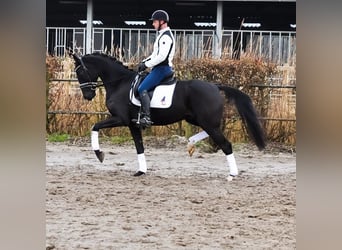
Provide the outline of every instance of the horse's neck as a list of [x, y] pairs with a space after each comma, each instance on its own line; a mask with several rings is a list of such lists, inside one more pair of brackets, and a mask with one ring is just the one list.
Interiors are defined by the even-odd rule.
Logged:
[[131, 78], [134, 74], [135, 73], [127, 69], [120, 65], [119, 65], [115, 62], [111, 62], [110, 64], [106, 63], [106, 64], [102, 66], [102, 70], [99, 71], [101, 72], [99, 76], [103, 82], [103, 83], [107, 83], [110, 85], [115, 84], [115, 85], [123, 79], [127, 79]]
[[124, 95], [128, 97], [128, 95], [130, 88], [130, 82], [132, 81], [133, 77], [134, 74], [130, 75], [123, 75], [119, 77], [117, 76], [118, 77], [114, 80], [108, 80], [102, 79], [103, 82], [106, 90], [106, 93], [107, 99], [114, 95], [117, 96], [119, 96]]
[[101, 79], [104, 84], [107, 94], [107, 96], [110, 95], [114, 95], [121, 94], [124, 92], [129, 92], [131, 78], [132, 80], [134, 76], [135, 75], [133, 71], [131, 71], [123, 66], [124, 65], [120, 65], [120, 63], [113, 61], [109, 58], [100, 57], [101, 61], [98, 61], [98, 67], [102, 68], [100, 75], [99, 75]]
[[96, 55], [92, 57], [89, 57], [89, 62], [93, 64], [97, 68], [98, 72], [100, 72], [99, 76], [103, 82], [107, 81], [108, 82], [113, 82], [117, 79], [120, 79], [131, 74], [133, 74], [133, 72], [131, 71], [120, 63], [120, 62], [116, 61], [112, 58], [102, 55]]

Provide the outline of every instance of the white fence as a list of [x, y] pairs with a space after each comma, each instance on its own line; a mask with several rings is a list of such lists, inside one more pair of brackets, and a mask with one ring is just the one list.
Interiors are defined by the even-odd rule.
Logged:
[[[296, 62], [296, 32], [236, 30], [222, 30], [222, 38], [221, 55], [227, 57], [234, 58], [238, 58], [245, 53], [254, 55], [281, 65], [294, 65]], [[135, 59], [139, 60], [151, 52], [153, 42], [156, 36], [156, 31], [152, 29], [136, 29], [114, 28], [93, 28], [92, 39], [92, 52], [108, 52], [125, 62]], [[213, 40], [217, 38], [215, 30], [173, 30], [177, 45], [176, 54], [183, 60], [212, 56], [214, 52]], [[46, 27], [46, 47], [47, 53], [57, 56], [64, 56], [67, 48], [70, 48], [84, 55], [86, 43], [86, 28], [54, 27]]]

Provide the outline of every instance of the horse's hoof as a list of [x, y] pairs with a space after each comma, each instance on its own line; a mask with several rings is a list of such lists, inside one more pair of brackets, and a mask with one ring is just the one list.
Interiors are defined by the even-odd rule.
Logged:
[[188, 149], [187, 149], [190, 156], [191, 158], [194, 152], [195, 152], [195, 148], [194, 144], [190, 144], [188, 147]]
[[232, 181], [236, 176], [231, 175], [230, 174], [227, 178], [228, 181]]
[[104, 153], [103, 152], [99, 150], [96, 150], [94, 151], [99, 161], [102, 163], [104, 159]]
[[133, 176], [137, 177], [143, 175], [145, 175], [145, 172], [139, 171], [137, 171]]

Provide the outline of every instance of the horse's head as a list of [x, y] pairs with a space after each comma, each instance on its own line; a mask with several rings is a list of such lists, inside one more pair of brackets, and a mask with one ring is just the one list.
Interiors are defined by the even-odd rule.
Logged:
[[97, 84], [98, 74], [95, 70], [91, 68], [86, 66], [85, 61], [83, 58], [78, 56], [74, 53], [72, 55], [74, 59], [75, 63], [75, 71], [77, 75], [78, 80], [80, 84], [80, 88], [85, 99], [90, 101], [91, 100], [95, 97]]
[[84, 98], [88, 100], [92, 100], [96, 94], [96, 88], [103, 84], [97, 84], [97, 80], [99, 77], [102, 81], [104, 86], [113, 85], [117, 86], [122, 83], [127, 86], [126, 80], [136, 73], [128, 68], [129, 67], [123, 65], [123, 63], [119, 61], [115, 58], [105, 54], [95, 52], [95, 53], [86, 55], [82, 57], [80, 57], [74, 53], [70, 52], [74, 59], [75, 63], [75, 69], [82, 93]]

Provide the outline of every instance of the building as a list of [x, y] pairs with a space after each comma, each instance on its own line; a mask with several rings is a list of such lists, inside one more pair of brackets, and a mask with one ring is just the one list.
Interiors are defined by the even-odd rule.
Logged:
[[155, 34], [149, 19], [153, 11], [157, 9], [164, 9], [169, 13], [171, 26], [184, 51], [181, 55], [185, 58], [196, 56], [211, 55], [217, 57], [226, 54], [233, 56], [239, 56], [241, 52], [249, 50], [279, 63], [292, 63], [287, 61], [295, 55], [296, 23], [296, 1], [274, 1], [270, 0], [258, 1], [214, 1], [192, 0], [119, 0], [115, 1], [105, 0], [49, 0], [46, 4], [47, 50], [50, 54], [61, 55], [65, 54], [65, 48], [70, 47], [77, 50], [82, 54], [97, 51], [113, 51], [120, 48], [121, 55], [127, 60], [134, 56], [139, 57], [148, 49], [148, 45], [154, 40]]

